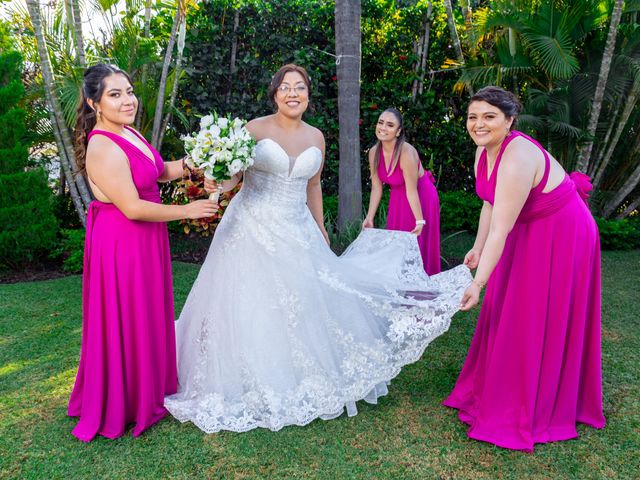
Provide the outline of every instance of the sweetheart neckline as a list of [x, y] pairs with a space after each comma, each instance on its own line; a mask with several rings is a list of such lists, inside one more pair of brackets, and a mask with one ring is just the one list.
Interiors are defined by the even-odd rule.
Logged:
[[320, 148], [314, 145], [312, 145], [308, 147], [301, 152], [296, 156], [289, 155], [287, 151], [276, 141], [268, 136], [257, 141], [257, 144], [261, 142], [268, 140], [270, 141], [278, 147], [287, 157], [291, 159], [296, 160], [305, 153], [310, 150], [315, 148], [317, 150], [321, 153], [321, 152]]

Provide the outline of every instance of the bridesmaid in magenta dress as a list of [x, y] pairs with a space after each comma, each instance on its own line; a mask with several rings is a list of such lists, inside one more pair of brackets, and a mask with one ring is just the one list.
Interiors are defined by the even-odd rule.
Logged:
[[72, 433], [82, 441], [89, 442], [98, 434], [112, 439], [123, 435], [127, 426], [134, 423], [133, 435], [137, 436], [167, 414], [163, 406], [164, 396], [176, 392], [177, 383], [171, 267], [166, 221], [188, 217], [197, 218], [212, 216], [217, 208], [213, 202], [204, 200], [181, 206], [161, 205], [157, 182], [175, 179], [182, 175], [182, 161], [164, 163], [159, 154], [138, 132], [127, 126], [134, 121], [138, 103], [127, 74], [113, 66], [98, 64], [86, 70], [76, 129], [77, 160], [80, 171], [86, 173], [96, 199], [90, 205], [87, 217], [83, 280], [83, 318], [80, 362], [74, 387], [69, 401], [68, 415], [81, 417]]
[[533, 139], [512, 129], [521, 107], [515, 95], [496, 87], [484, 87], [473, 96], [468, 110], [467, 129], [478, 148], [476, 156], [476, 190], [484, 201], [475, 245], [465, 258], [465, 265], [477, 269], [474, 280], [463, 296], [461, 309], [466, 310], [477, 304], [482, 286], [487, 286], [476, 330], [462, 371], [452, 392], [443, 404], [459, 410], [459, 418], [469, 425], [468, 437], [507, 448], [533, 452], [534, 444], [577, 438], [577, 422], [603, 429], [600, 333], [600, 248], [597, 227], [586, 203], [590, 187], [589, 178], [579, 172], [568, 176], [558, 162]]
[[406, 142], [402, 115], [396, 108], [386, 109], [380, 116], [376, 126], [377, 143], [369, 152], [369, 158], [371, 177], [371, 193], [368, 212], [363, 223], [363, 228], [373, 228], [375, 216], [382, 196], [383, 184], [390, 185], [390, 197], [387, 214], [387, 229], [409, 231], [417, 235], [425, 271], [430, 275], [440, 273], [440, 220], [439, 201], [433, 175], [422, 167], [417, 151], [413, 146]]

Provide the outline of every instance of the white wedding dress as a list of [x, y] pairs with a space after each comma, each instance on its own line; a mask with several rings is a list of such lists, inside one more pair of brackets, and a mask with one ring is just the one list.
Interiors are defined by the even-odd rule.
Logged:
[[329, 249], [306, 204], [307, 181], [321, 168], [321, 151], [312, 146], [293, 159], [272, 139], [258, 141], [254, 165], [245, 172], [242, 188], [230, 203], [215, 234], [207, 256], [176, 324], [179, 380], [179, 392], [164, 399], [167, 410], [180, 421], [190, 421], [207, 433], [223, 430], [242, 432], [261, 426], [276, 431], [287, 425], [304, 425], [317, 418], [330, 419], [339, 416], [346, 409], [349, 416], [357, 413], [355, 402], [362, 399], [372, 403], [387, 392], [387, 385], [403, 366], [418, 360], [429, 343], [447, 330], [471, 276], [463, 265], [429, 278], [424, 272], [416, 237], [406, 232], [366, 229], [340, 258]]

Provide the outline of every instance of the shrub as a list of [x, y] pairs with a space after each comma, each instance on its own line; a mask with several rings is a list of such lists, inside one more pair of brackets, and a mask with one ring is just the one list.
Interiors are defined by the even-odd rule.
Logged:
[[47, 176], [43, 169], [28, 169], [28, 146], [26, 142], [25, 111], [18, 106], [24, 98], [24, 90], [20, 78], [22, 69], [21, 56], [16, 52], [0, 53], [0, 224], [2, 228], [0, 235], [0, 267], [16, 268], [45, 254], [55, 241], [58, 227], [57, 222], [52, 212], [52, 193], [47, 184]]
[[440, 204], [441, 228], [441, 232], [467, 230], [475, 232], [477, 229], [480, 213], [482, 206], [482, 201], [473, 193], [462, 191], [452, 191], [448, 192], [439, 192]]
[[62, 259], [63, 270], [70, 273], [80, 273], [83, 269], [85, 229], [63, 229], [61, 232], [62, 238], [57, 247], [50, 253], [50, 258], [55, 259]]
[[627, 250], [640, 248], [640, 216], [633, 218], [628, 218], [620, 220], [612, 220], [600, 218], [596, 218], [600, 234], [601, 248], [604, 250]]

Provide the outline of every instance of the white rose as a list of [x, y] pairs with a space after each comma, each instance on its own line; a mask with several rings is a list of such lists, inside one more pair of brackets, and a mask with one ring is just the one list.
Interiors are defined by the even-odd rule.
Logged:
[[241, 128], [242, 128], [244, 122], [238, 118], [237, 117], [233, 120], [232, 124], [232, 128], [235, 130], [239, 130]]
[[227, 127], [229, 122], [228, 123], [228, 119], [225, 117], [219, 117], [217, 122], [217, 126], [221, 129], [223, 129]]

